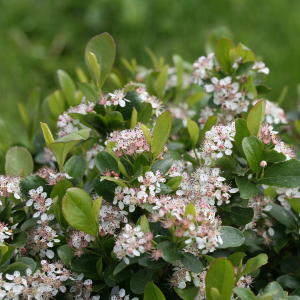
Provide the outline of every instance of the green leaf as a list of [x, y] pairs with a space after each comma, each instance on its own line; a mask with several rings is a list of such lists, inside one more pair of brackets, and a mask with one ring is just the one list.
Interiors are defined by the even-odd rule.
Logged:
[[30, 175], [20, 181], [20, 187], [22, 194], [22, 196], [26, 199], [24, 200], [29, 200], [30, 198], [29, 194], [28, 194], [31, 189], [36, 189], [41, 186], [43, 186], [43, 191], [47, 193], [48, 197], [50, 195], [52, 188], [52, 186], [49, 186], [47, 181], [44, 179], [36, 175]]
[[247, 178], [237, 177], [235, 177], [235, 180], [239, 190], [241, 198], [246, 199], [248, 199], [254, 197], [258, 194], [258, 189], [256, 185], [248, 180]]
[[61, 89], [62, 89], [69, 106], [74, 106], [79, 104], [75, 97], [76, 88], [75, 84], [72, 79], [68, 73], [62, 70], [58, 70], [57, 73], [58, 79]]
[[152, 257], [148, 256], [144, 256], [139, 259], [139, 264], [146, 267], [150, 269], [159, 269], [163, 267], [168, 263], [161, 258], [157, 260], [158, 261], [152, 259]]
[[33, 160], [31, 155], [29, 151], [25, 148], [16, 146], [17, 147], [10, 148], [7, 152], [5, 158], [5, 172], [9, 175], [18, 175], [27, 176], [31, 173], [33, 172]]
[[97, 224], [98, 226], [99, 224], [99, 214], [102, 202], [102, 197], [100, 197], [98, 198], [94, 201], [92, 213], [94, 217]]
[[193, 149], [197, 148], [196, 147], [197, 142], [199, 137], [199, 128], [196, 122], [193, 121], [187, 117], [187, 123], [189, 134], [190, 135]]
[[162, 175], [164, 175], [169, 171], [172, 166], [174, 162], [173, 158], [170, 156], [165, 156], [163, 160], [159, 160], [153, 164], [151, 170], [154, 174], [158, 169], [160, 171]]
[[182, 176], [174, 176], [176, 177], [171, 177], [166, 183], [172, 190], [172, 191], [176, 190], [181, 183], [182, 179]]
[[240, 153], [243, 158], [246, 158], [244, 154], [242, 146], [242, 142], [245, 137], [249, 137], [250, 135], [249, 131], [247, 127], [247, 123], [246, 120], [242, 119], [236, 119], [235, 122], [236, 131], [235, 138], [235, 142], [238, 149]]
[[287, 199], [284, 199], [290, 203], [292, 207], [295, 212], [300, 213], [300, 198], [291, 198], [293, 199], [285, 198]]
[[239, 66], [235, 74], [236, 76], [240, 76], [248, 73], [252, 68], [254, 64], [255, 63], [250, 61], [245, 63], [244, 63], [240, 65]]
[[71, 261], [74, 256], [74, 249], [70, 248], [69, 245], [64, 245], [57, 248], [57, 253], [59, 257], [68, 268], [71, 268]]
[[191, 253], [187, 252], [183, 252], [180, 258], [180, 259], [183, 265], [190, 271], [196, 273], [200, 273], [203, 271], [204, 267], [202, 263], [196, 256]]
[[123, 259], [115, 268], [113, 273], [114, 277], [116, 275], [130, 265], [138, 262], [141, 258], [136, 256], [132, 258], [128, 258], [129, 260], [129, 264], [126, 264]]
[[227, 226], [222, 226], [221, 239], [222, 237], [223, 243], [223, 244], [218, 246], [217, 248], [220, 249], [224, 249], [232, 247], [238, 247], [242, 245], [244, 243], [245, 239], [245, 238], [241, 231], [233, 227]]
[[246, 255], [245, 253], [241, 252], [237, 252], [235, 253], [234, 253], [227, 257], [227, 260], [232, 261], [230, 262], [234, 265], [232, 266], [237, 266], [240, 262]]
[[274, 164], [267, 168], [264, 174], [264, 177], [258, 183], [271, 186], [275, 186], [285, 188], [295, 188], [300, 187], [300, 161], [293, 159], [287, 161]]
[[78, 85], [83, 94], [89, 101], [94, 103], [96, 104], [99, 100], [99, 96], [97, 92], [95, 90], [89, 83], [85, 82], [79, 82]]
[[206, 296], [208, 300], [213, 300], [211, 292], [211, 288], [216, 288], [219, 292], [223, 300], [231, 300], [232, 291], [234, 286], [235, 279], [235, 275], [233, 267], [230, 261], [229, 261], [224, 258], [217, 258], [211, 265], [207, 273], [205, 281]]
[[98, 169], [101, 173], [102, 174], [105, 172], [109, 171], [113, 171], [117, 173], [119, 173], [119, 170], [117, 161], [112, 155], [105, 151], [102, 151], [96, 155], [95, 158], [95, 164]]
[[151, 149], [152, 143], [152, 139], [150, 133], [148, 129], [145, 125], [141, 124], [140, 125], [140, 126], [142, 130], [146, 140], [148, 144], [150, 149]]
[[97, 272], [102, 279], [103, 279], [103, 265], [102, 258], [101, 258], [97, 261], [96, 266]]
[[116, 183], [105, 180], [100, 181], [100, 176], [99, 176], [94, 179], [93, 184], [95, 191], [98, 195], [103, 197], [103, 199], [111, 203], [113, 203], [115, 187], [118, 185]]
[[57, 90], [51, 94], [49, 100], [48, 105], [51, 112], [54, 118], [55, 117], [57, 120], [60, 114], [61, 115], [65, 110], [65, 101], [63, 93], [61, 90]]
[[89, 51], [85, 54], [87, 55], [87, 59], [89, 63], [89, 67], [90, 66], [93, 73], [94, 77], [96, 81], [96, 85], [99, 87], [100, 87], [100, 83], [101, 69], [100, 65], [98, 63], [96, 55], [90, 51]]
[[172, 124], [172, 119], [170, 110], [166, 110], [165, 112], [160, 115], [156, 122], [153, 133], [153, 159], [157, 158], [164, 149], [164, 147], [168, 139], [170, 132]]
[[240, 299], [243, 300], [256, 300], [256, 298], [252, 291], [246, 288], [238, 287], [237, 286], [234, 290], [235, 294], [237, 294]]
[[0, 266], [2, 266], [7, 260], [11, 258], [11, 256], [15, 250], [16, 248], [12, 246], [8, 246], [4, 245], [2, 246], [0, 246], [1, 257], [0, 258]]
[[261, 125], [263, 121], [265, 114], [266, 105], [266, 101], [264, 100], [260, 100], [262, 101], [257, 102], [254, 106], [249, 112], [247, 119], [247, 125], [250, 135], [258, 136], [261, 130]]
[[141, 231], [142, 230], [144, 232], [150, 232], [149, 222], [148, 221], [146, 215], [143, 215], [140, 220]]
[[188, 217], [186, 216], [191, 215], [193, 216], [193, 220], [194, 220], [196, 216], [196, 212], [194, 204], [190, 203], [186, 206], [185, 210], [184, 217]]
[[256, 87], [255, 88], [253, 77], [250, 75], [248, 75], [247, 78], [247, 82], [244, 84], [240, 86], [240, 90], [245, 91], [247, 93], [251, 93], [254, 97], [255, 100], [257, 98], [257, 94]]
[[227, 38], [221, 38], [217, 43], [216, 45], [215, 52], [217, 59], [219, 63], [222, 68], [226, 73], [230, 73], [232, 66], [233, 63], [231, 58], [230, 55], [230, 50], [234, 48], [234, 46], [232, 42]]
[[271, 88], [264, 85], [258, 85], [257, 87], [256, 85], [257, 94], [265, 94], [270, 92], [271, 90]]
[[3, 269], [3, 274], [14, 274], [15, 271], [19, 271], [21, 274], [21, 276], [24, 276], [26, 274], [26, 270], [30, 267], [24, 263], [20, 262], [14, 262], [6, 267], [4, 271]]
[[147, 269], [143, 269], [131, 276], [130, 285], [131, 291], [136, 294], [143, 294], [145, 290], [145, 288], [148, 282], [150, 282], [155, 271], [156, 270]]
[[251, 273], [258, 269], [259, 268], [263, 265], [267, 264], [268, 260], [268, 256], [266, 254], [262, 253], [263, 254], [260, 254], [255, 257], [251, 258], [247, 261], [246, 266], [242, 272], [242, 275], [246, 275]]
[[235, 225], [241, 227], [239, 226], [243, 226], [249, 223], [253, 220], [254, 214], [254, 212], [252, 208], [246, 208], [236, 207], [232, 207], [230, 212], [227, 212], [225, 213], [228, 217], [231, 222]]
[[134, 129], [137, 123], [137, 112], [135, 108], [134, 107], [132, 111], [131, 122], [131, 128]]
[[114, 62], [116, 50], [114, 41], [112, 37], [107, 33], [103, 33], [92, 38], [88, 43], [85, 50], [85, 61], [88, 69], [94, 81], [96, 82], [96, 77], [95, 79], [94, 73], [88, 61], [87, 52], [91, 52], [95, 54], [96, 58], [101, 70], [99, 85], [101, 87], [106, 80], [110, 72]]
[[28, 233], [24, 231], [20, 231], [22, 232], [17, 232], [19, 233], [14, 234], [14, 238], [12, 242], [9, 244], [17, 248], [22, 248], [26, 243], [28, 237]]
[[158, 75], [156, 84], [157, 96], [159, 99], [163, 99], [165, 92], [165, 87], [168, 76], [169, 65], [165, 65], [160, 71], [159, 75]]
[[23, 263], [28, 266], [29, 266], [33, 273], [36, 269], [36, 263], [32, 258], [26, 257], [22, 257], [20, 258], [15, 262]]
[[151, 281], [147, 283], [144, 293], [144, 297], [143, 300], [166, 300], [163, 294], [159, 288], [152, 282], [154, 281]]
[[168, 262], [172, 262], [180, 258], [181, 254], [181, 250], [179, 249], [175, 243], [169, 241], [165, 241], [158, 244], [158, 250], [161, 252], [162, 256], [163, 259]]
[[64, 217], [69, 224], [76, 229], [85, 232], [94, 236], [96, 236], [98, 231], [98, 227], [96, 224], [94, 217], [92, 213], [93, 208], [93, 204], [92, 200], [88, 194], [84, 191], [78, 188], [69, 188], [66, 193], [62, 201], [62, 210]]
[[240, 42], [235, 48], [235, 54], [236, 58], [242, 58], [242, 62], [244, 63], [251, 62], [255, 62], [256, 60], [254, 53], [242, 44]]
[[213, 167], [218, 167], [222, 169], [222, 171], [227, 170], [235, 171], [236, 169], [232, 161], [226, 157], [222, 157], [217, 159], [214, 161]]
[[257, 138], [252, 136], [248, 137], [245, 137], [242, 142], [242, 147], [248, 162], [252, 171], [258, 175], [262, 169], [260, 166], [261, 161], [263, 161], [264, 157], [264, 151], [262, 142]]
[[204, 127], [201, 132], [200, 136], [200, 140], [202, 140], [204, 137], [206, 132], [211, 130], [212, 127], [217, 124], [218, 119], [216, 118], [218, 117], [212, 116], [208, 118], [204, 126]]
[[279, 300], [281, 298], [285, 298], [284, 292], [281, 286], [276, 282], [271, 282], [266, 286], [264, 290], [264, 294], [266, 293], [278, 291], [277, 292], [276, 294], [273, 294], [273, 300]]
[[291, 275], [281, 275], [283, 276], [279, 276], [276, 280], [280, 285], [286, 288], [295, 289], [299, 287], [300, 285], [300, 278], [299, 276]]
[[282, 153], [279, 153], [275, 150], [269, 150], [265, 149], [264, 152], [264, 159], [266, 162], [270, 162], [274, 163], [281, 162], [286, 160], [286, 156]]
[[131, 102], [126, 102], [126, 105], [123, 107], [118, 106], [117, 109], [122, 115], [125, 121], [130, 120], [132, 116], [132, 112], [134, 107], [138, 113], [140, 112], [142, 105], [142, 103], [138, 93], [135, 91], [130, 91], [125, 95], [125, 99], [129, 100]]
[[78, 178], [82, 179], [85, 173], [87, 166], [86, 160], [81, 156], [72, 156], [66, 163], [64, 166], [64, 172], [66, 172], [70, 177], [74, 178]]
[[12, 143], [12, 139], [11, 134], [6, 122], [0, 118], [0, 151], [1, 149], [4, 153], [5, 152], [11, 147]]
[[184, 289], [181, 289], [177, 287], [174, 287], [175, 292], [184, 300], [194, 300], [196, 297], [199, 291], [199, 287], [188, 287]]
[[54, 140], [52, 135], [49, 129], [47, 124], [41, 122], [41, 126], [43, 131], [44, 137], [48, 147], [53, 153], [55, 156], [60, 169], [61, 170], [63, 169], [63, 165], [66, 157], [69, 152], [70, 151], [74, 148], [79, 141], [88, 139], [89, 133], [88, 129], [84, 129], [77, 131], [60, 138], [55, 141]]
[[279, 205], [274, 203], [271, 203], [267, 205], [269, 207], [270, 205], [271, 209], [272, 210], [268, 210], [268, 213], [273, 217], [279, 222], [284, 225], [288, 228], [293, 229], [297, 229], [298, 231], [298, 226], [295, 220], [288, 211], [286, 211], [283, 207]]
[[77, 272], [91, 272], [97, 269], [97, 262], [99, 259], [100, 258], [99, 255], [88, 253], [89, 254], [84, 254], [80, 257], [73, 257], [71, 261], [71, 269]]
[[141, 109], [139, 113], [138, 112], [137, 121], [139, 122], [143, 122], [141, 123], [147, 124], [149, 121], [152, 115], [152, 105], [149, 103], [144, 103], [146, 102], [142, 103]]

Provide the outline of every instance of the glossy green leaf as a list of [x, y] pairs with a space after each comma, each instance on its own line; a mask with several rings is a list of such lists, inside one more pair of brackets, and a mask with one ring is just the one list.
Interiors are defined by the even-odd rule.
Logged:
[[172, 262], [180, 258], [181, 254], [181, 251], [176, 244], [169, 241], [165, 241], [158, 244], [158, 250], [160, 250], [163, 259], [168, 262]]
[[251, 137], [245, 137], [242, 142], [242, 147], [248, 162], [252, 171], [258, 175], [261, 171], [262, 169], [260, 165], [261, 161], [263, 161], [264, 157], [264, 151], [262, 142], [257, 138], [253, 136], [249, 136]]
[[183, 265], [190, 271], [196, 273], [200, 273], [203, 271], [204, 267], [202, 263], [196, 256], [191, 253], [187, 252], [183, 252], [180, 258], [180, 259]]
[[240, 197], [244, 199], [247, 199], [255, 197], [258, 193], [258, 189], [256, 185], [248, 180], [247, 178], [239, 177], [235, 177], [236, 183], [240, 192]]
[[151, 171], [154, 173], [158, 170], [164, 175], [169, 171], [172, 166], [174, 162], [173, 158], [170, 156], [165, 156], [163, 160], [159, 160], [152, 165]]
[[168, 109], [165, 112], [160, 115], [156, 122], [153, 133], [153, 159], [154, 159], [161, 154], [160, 153], [164, 150], [164, 148], [169, 136], [172, 124], [172, 120], [171, 113]]
[[269, 150], [265, 149], [264, 152], [264, 160], [269, 163], [270, 162], [275, 163], [279, 162], [284, 161], [286, 160], [286, 156], [282, 153], [279, 153], [275, 150]]
[[145, 288], [148, 282], [150, 282], [155, 271], [156, 270], [148, 269], [143, 269], [131, 276], [130, 285], [131, 291], [136, 294], [143, 294], [145, 290]]
[[206, 276], [205, 283], [206, 296], [208, 300], [214, 300], [211, 293], [211, 288], [216, 288], [219, 292], [223, 300], [230, 300], [235, 280], [235, 274], [234, 269], [230, 261], [229, 261], [224, 258], [217, 258], [211, 265], [208, 271]]
[[196, 297], [199, 291], [199, 287], [188, 287], [183, 289], [177, 288], [179, 287], [174, 287], [175, 292], [177, 293], [179, 297], [180, 297], [184, 300], [194, 300]]
[[252, 291], [246, 288], [240, 287], [236, 287], [234, 290], [235, 294], [239, 296], [238, 297], [242, 300], [256, 300], [256, 298]]
[[166, 300], [166, 299], [160, 289], [151, 281], [149, 282], [148, 282], [145, 288], [144, 295], [144, 296], [143, 300]]
[[222, 171], [227, 170], [235, 171], [236, 169], [233, 162], [229, 159], [226, 157], [222, 157], [217, 159], [214, 161], [213, 167], [218, 167], [222, 169]]
[[249, 112], [247, 119], [247, 125], [250, 135], [258, 136], [261, 130], [261, 125], [263, 121], [265, 114], [266, 105], [266, 101], [264, 100], [260, 100], [262, 101], [257, 102], [254, 106]]
[[16, 146], [17, 147], [10, 148], [7, 152], [5, 158], [5, 172], [9, 175], [18, 175], [27, 176], [31, 173], [33, 172], [33, 160], [31, 155], [29, 151], [25, 148]]
[[85, 173], [87, 166], [86, 160], [81, 156], [72, 156], [66, 163], [64, 166], [64, 172], [68, 174], [70, 177], [74, 178], [78, 178], [82, 179]]
[[92, 102], [96, 104], [99, 100], [99, 96], [97, 92], [89, 83], [85, 82], [79, 82], [78, 85], [84, 96], [91, 102]]
[[300, 198], [290, 198], [292, 199], [286, 198], [285, 200], [290, 203], [292, 207], [295, 212], [300, 213]]
[[74, 249], [70, 248], [69, 245], [64, 245], [57, 248], [57, 252], [59, 257], [68, 268], [71, 268], [71, 261], [74, 256]]
[[118, 106], [117, 109], [122, 115], [125, 121], [126, 121], [131, 119], [132, 115], [133, 108], [135, 108], [138, 113], [140, 112], [142, 105], [142, 103], [138, 93], [135, 91], [128, 91], [124, 98], [130, 101], [131, 102], [127, 102], [126, 100], [126, 105], [123, 107]]
[[112, 155], [105, 151], [102, 151], [96, 155], [95, 158], [95, 164], [98, 169], [101, 173], [102, 174], [104, 174], [104, 172], [111, 171], [109, 172], [113, 171], [117, 173], [119, 173], [119, 170], [117, 161]]
[[246, 275], [251, 273], [258, 269], [259, 268], [263, 265], [267, 264], [268, 260], [268, 256], [266, 254], [262, 253], [263, 254], [260, 254], [255, 257], [251, 258], [247, 261], [246, 266], [242, 272], [242, 275]]
[[196, 147], [199, 136], [199, 128], [196, 122], [193, 121], [187, 117], [187, 123], [189, 134], [190, 135], [193, 149], [197, 148]]
[[101, 87], [106, 80], [110, 72], [114, 62], [116, 50], [114, 41], [112, 37], [107, 33], [103, 33], [92, 38], [88, 43], [85, 50], [85, 61], [88, 69], [94, 81], [96, 82], [96, 77], [95, 79], [94, 73], [88, 61], [87, 52], [91, 52], [95, 54], [96, 58], [101, 70], [99, 85]]
[[37, 265], [35, 261], [36, 260], [31, 259], [33, 258], [26, 257], [22, 257], [20, 258], [15, 262], [23, 263], [29, 267], [30, 267], [30, 268], [32, 271], [33, 273], [36, 269], [36, 265]]
[[177, 189], [181, 183], [182, 179], [182, 176], [174, 176], [176, 177], [171, 177], [166, 183], [171, 189], [173, 191]]
[[252, 208], [246, 208], [236, 207], [232, 207], [230, 212], [225, 212], [225, 214], [232, 223], [237, 226], [244, 226], [252, 221], [254, 216], [254, 212]]
[[76, 229], [87, 233], [96, 236], [98, 231], [98, 227], [96, 224], [94, 217], [92, 213], [93, 208], [93, 204], [92, 200], [88, 194], [84, 191], [78, 188], [69, 188], [66, 193], [62, 201], [62, 210], [64, 217], [69, 224]]
[[243, 151], [242, 144], [243, 139], [250, 136], [250, 133], [247, 127], [247, 123], [246, 120], [242, 119], [236, 119], [235, 122], [236, 131], [235, 138], [235, 142], [238, 149], [240, 153], [243, 158], [246, 158], [245, 155]]
[[269, 167], [265, 170], [264, 176], [259, 182], [263, 184], [271, 186], [275, 186], [285, 188], [295, 188], [300, 187], [300, 161], [293, 159], [287, 161], [274, 164]]
[[68, 73], [62, 70], [58, 70], [57, 73], [58, 79], [61, 89], [62, 89], [66, 99], [69, 106], [74, 106], [79, 104], [75, 97], [76, 88], [75, 84], [72, 79]]
[[234, 265], [232, 266], [237, 266], [240, 262], [246, 255], [245, 253], [241, 252], [238, 252], [234, 253], [227, 257], [227, 261], [228, 260]]
[[216, 45], [215, 52], [217, 59], [219, 63], [222, 68], [226, 73], [230, 73], [232, 66], [233, 63], [231, 58], [230, 55], [230, 50], [234, 48], [234, 46], [232, 42], [227, 38], [221, 38], [217, 43]]
[[274, 298], [270, 298], [274, 300], [279, 300], [281, 298], [285, 298], [284, 292], [281, 286], [276, 282], [271, 282], [266, 286], [264, 290], [264, 294], [271, 292], [271, 293], [274, 292], [273, 297]]
[[137, 117], [137, 121], [146, 124], [148, 123], [152, 115], [152, 105], [150, 103], [146, 103], [144, 102], [141, 107], [140, 112], [139, 112]]
[[97, 224], [98, 226], [99, 224], [99, 213], [101, 208], [102, 202], [102, 197], [97, 198], [94, 202], [93, 205], [92, 213], [94, 217]]
[[224, 249], [232, 247], [238, 247], [242, 245], [244, 243], [245, 239], [245, 238], [241, 231], [233, 227], [227, 226], [222, 226], [221, 239], [222, 237], [223, 243], [224, 244], [219, 244], [217, 248], [220, 249]]

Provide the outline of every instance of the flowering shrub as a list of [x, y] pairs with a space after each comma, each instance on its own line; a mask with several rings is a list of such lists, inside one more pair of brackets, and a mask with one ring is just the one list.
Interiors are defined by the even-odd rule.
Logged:
[[[58, 81], [61, 88], [46, 98], [43, 105], [50, 127], [56, 127], [56, 138], [46, 123], [41, 123], [44, 144], [38, 134], [36, 141], [39, 146], [34, 154], [35, 164], [30, 153], [24, 147], [12, 147], [6, 154], [6, 174], [0, 177], [1, 210], [0, 215], [0, 299], [53, 299], [132, 300], [197, 299], [220, 300], [239, 299], [243, 300], [279, 298], [297, 300], [300, 293], [299, 261], [298, 257], [300, 233], [300, 163], [297, 159], [297, 149], [289, 144], [297, 134], [282, 109], [274, 103], [259, 97], [270, 89], [263, 84], [269, 71], [263, 62], [257, 61], [253, 52], [241, 44], [234, 46], [230, 40], [223, 38], [219, 40], [214, 53], [200, 57], [192, 66], [175, 54], [174, 59], [175, 68], [171, 68], [149, 51], [154, 65], [152, 70], [136, 66], [136, 61], [122, 60], [134, 79], [127, 84], [120, 72], [112, 68], [115, 56], [115, 44], [110, 36], [105, 33], [93, 38], [86, 47], [85, 60], [92, 79], [88, 80], [82, 70], [78, 70], [79, 90], [66, 72], [58, 70]], [[103, 85], [107, 78], [119, 89], [104, 94]], [[37, 99], [33, 97], [28, 108], [23, 107], [22, 116], [26, 115]]]

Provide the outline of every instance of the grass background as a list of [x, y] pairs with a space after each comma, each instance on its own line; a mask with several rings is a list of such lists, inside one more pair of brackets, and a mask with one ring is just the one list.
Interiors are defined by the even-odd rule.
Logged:
[[167, 62], [171, 62], [172, 54], [179, 54], [186, 60], [193, 62], [196, 58], [204, 54], [207, 37], [217, 28], [223, 28], [224, 35], [231, 37], [236, 45], [240, 41], [253, 50], [259, 58], [263, 59], [271, 71], [266, 84], [273, 89], [267, 98], [276, 102], [285, 84], [290, 87], [282, 107], [288, 111], [296, 107], [297, 99], [297, 85], [300, 81], [300, 20], [299, 16], [300, 4], [298, 0], [271, 0], [267, 1], [255, 0], [215, 0], [211, 1], [191, 0], [178, 1], [170, 0], [59, 0], [44, 1], [36, 0], [3, 0], [0, 4], [0, 102], [1, 106], [0, 115], [8, 124], [13, 134], [14, 143], [19, 143], [24, 135], [24, 130], [17, 107], [17, 102], [25, 102], [31, 90], [36, 86], [41, 87], [43, 98], [56, 87], [55, 71], [60, 68], [75, 76], [75, 66], [84, 67], [83, 54], [86, 43], [95, 35], [106, 31], [112, 35], [117, 45], [117, 54], [115, 66], [123, 70], [120, 60], [121, 56], [129, 59], [133, 57], [137, 58], [139, 64], [151, 67], [151, 62], [144, 49], [146, 45], [157, 54], [165, 57]]

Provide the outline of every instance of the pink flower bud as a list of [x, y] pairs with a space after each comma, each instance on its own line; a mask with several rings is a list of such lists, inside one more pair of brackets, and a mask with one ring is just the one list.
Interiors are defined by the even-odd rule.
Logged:
[[263, 168], [267, 166], [267, 162], [265, 161], [261, 161], [260, 166]]

